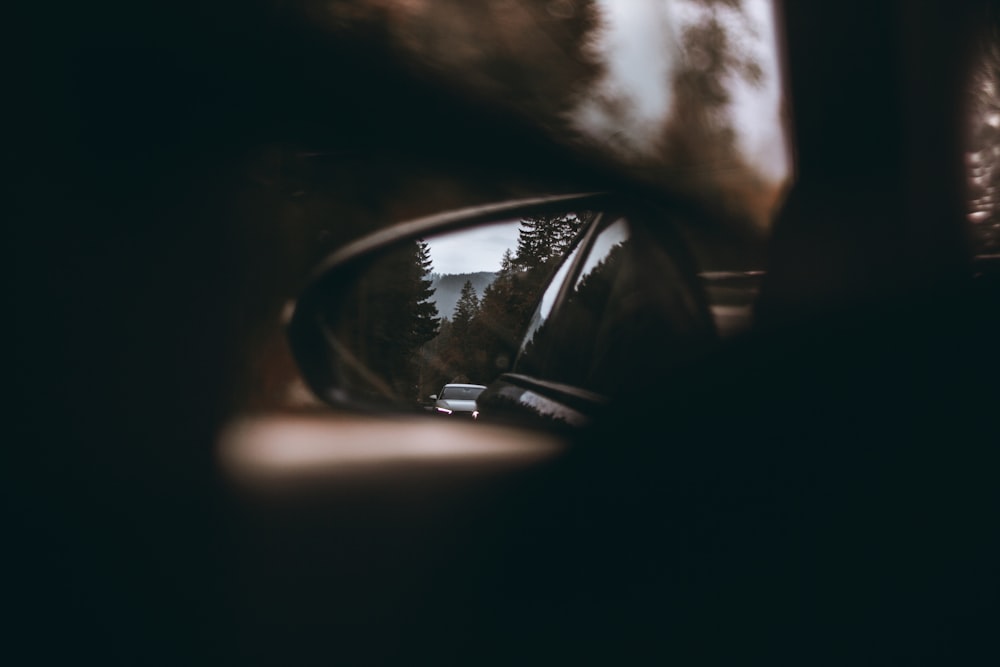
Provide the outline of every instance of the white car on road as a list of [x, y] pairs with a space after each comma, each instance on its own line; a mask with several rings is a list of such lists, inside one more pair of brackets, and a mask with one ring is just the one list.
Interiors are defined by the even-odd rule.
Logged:
[[476, 400], [479, 395], [487, 387], [483, 385], [473, 384], [451, 383], [443, 386], [439, 393], [429, 396], [434, 402], [434, 408], [437, 414], [478, 417]]

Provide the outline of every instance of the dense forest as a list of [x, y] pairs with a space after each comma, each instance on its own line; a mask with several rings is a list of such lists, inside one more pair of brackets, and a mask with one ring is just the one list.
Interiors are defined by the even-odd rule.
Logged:
[[[362, 357], [378, 377], [385, 378], [393, 394], [407, 401], [422, 402], [448, 382], [488, 383], [510, 368], [517, 354], [522, 337], [548, 279], [592, 214], [586, 213], [567, 213], [558, 215], [525, 217], [520, 223], [516, 248], [506, 250], [500, 260], [500, 270], [495, 273], [444, 276], [434, 273], [424, 241], [415, 242], [392, 261], [383, 261], [366, 281], [374, 289], [366, 288], [363, 294], [366, 312], [354, 314], [368, 322], [361, 329], [365, 340], [355, 339], [352, 347], [364, 347]], [[452, 283], [462, 281], [456, 296]]]
[[[416, 350], [416, 364], [420, 368], [417, 399], [424, 399], [448, 382], [488, 383], [510, 368], [518, 351], [522, 336], [535, 309], [547, 279], [570, 248], [580, 231], [591, 218], [589, 213], [569, 213], [552, 216], [525, 217], [520, 224], [516, 250], [507, 249], [500, 259], [500, 268], [485, 285], [474, 281], [475, 274], [465, 279], [451, 310], [440, 309], [441, 320], [437, 334]], [[447, 303], [442, 297], [437, 304]]]
[[453, 313], [458, 302], [466, 282], [470, 282], [478, 294], [483, 294], [485, 289], [491, 284], [498, 273], [490, 271], [481, 272], [444, 274], [434, 273], [430, 274], [431, 286], [434, 292], [430, 299], [435, 305], [440, 313], [446, 314]]
[[413, 404], [423, 403], [447, 382], [488, 383], [511, 367], [547, 280], [593, 215], [589, 213], [564, 213], [555, 215], [526, 217], [520, 220], [515, 249], [507, 248], [499, 259], [499, 271], [465, 274], [436, 274], [427, 242], [421, 239], [406, 243], [373, 259], [353, 285], [331, 285], [332, 291], [344, 290], [339, 296], [332, 294], [326, 301], [330, 309], [324, 315], [331, 339], [336, 341], [338, 370], [343, 386], [359, 397], [367, 395], [382, 402], [387, 399]]

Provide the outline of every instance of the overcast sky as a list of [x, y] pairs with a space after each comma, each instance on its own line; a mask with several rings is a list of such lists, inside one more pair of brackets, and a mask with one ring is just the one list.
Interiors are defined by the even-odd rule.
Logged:
[[484, 271], [495, 272], [499, 270], [502, 257], [505, 250], [510, 249], [512, 253], [516, 251], [519, 221], [512, 221], [456, 232], [439, 237], [426, 239], [430, 250], [433, 272], [444, 274], [469, 273]]
[[[653, 146], [670, 112], [673, 94], [670, 85], [682, 29], [704, 10], [689, 0], [597, 0], [605, 21], [590, 49], [606, 64], [606, 75], [571, 114], [574, 126], [604, 142], [613, 135], [615, 143], [637, 151]], [[776, 184], [787, 177], [789, 167], [785, 133], [780, 116], [781, 90], [772, 0], [743, 0], [743, 15], [721, 7], [718, 14], [737, 42], [760, 64], [765, 76], [760, 86], [751, 86], [740, 80], [731, 81], [733, 121], [745, 159]], [[489, 228], [429, 241], [436, 273], [459, 273], [497, 270], [504, 250], [516, 248], [516, 222], [502, 232]], [[608, 101], [621, 101], [628, 114], [627, 122], [623, 123]]]
[[780, 75], [778, 46], [771, 0], [743, 0], [745, 11], [756, 34], [746, 36], [753, 53], [765, 73], [765, 78], [759, 88], [752, 87], [741, 81], [733, 82], [733, 116], [743, 151], [749, 161], [774, 180], [781, 181], [787, 177], [789, 167], [785, 133], [781, 118], [782, 86]]

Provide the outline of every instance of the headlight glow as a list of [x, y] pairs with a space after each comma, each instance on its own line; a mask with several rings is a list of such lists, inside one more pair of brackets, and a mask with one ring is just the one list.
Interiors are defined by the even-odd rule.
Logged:
[[436, 410], [441, 413], [448, 414], [452, 414], [452, 410], [440, 407], [436, 407]]

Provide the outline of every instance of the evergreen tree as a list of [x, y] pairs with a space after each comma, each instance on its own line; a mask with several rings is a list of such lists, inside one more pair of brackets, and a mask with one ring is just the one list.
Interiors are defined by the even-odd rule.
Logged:
[[515, 340], [519, 335], [516, 327], [521, 318], [519, 313], [525, 309], [517, 304], [524, 299], [519, 298], [518, 284], [523, 276], [517, 266], [512, 253], [508, 248], [501, 259], [501, 267], [495, 279], [484, 291], [477, 317], [471, 327], [471, 337], [482, 351], [481, 361], [477, 369], [477, 375], [488, 381], [507, 370], [513, 358]]
[[521, 221], [518, 237], [516, 255], [508, 249], [502, 256], [500, 269], [495, 280], [484, 290], [478, 316], [471, 326], [470, 339], [477, 345], [476, 353], [470, 357], [477, 376], [489, 381], [509, 369], [516, 355], [524, 332], [536, 307], [547, 280], [561, 259], [565, 257], [582, 228], [591, 218], [591, 213], [584, 212], [528, 217]]
[[555, 258], [561, 257], [575, 238], [581, 228], [586, 217], [573, 213], [551, 216], [531, 216], [523, 219], [520, 226], [516, 259], [516, 263], [523, 269], [528, 270], [536, 268]]
[[470, 280], [465, 282], [451, 317], [442, 322], [440, 335], [421, 349], [423, 368], [423, 396], [435, 392], [442, 383], [461, 377], [480, 383], [488, 383], [510, 368], [521, 342], [521, 338], [536, 307], [546, 281], [591, 217], [589, 212], [527, 217], [522, 220], [518, 235], [517, 253], [507, 248], [500, 259], [500, 268], [492, 282], [484, 289], [481, 299]]
[[429, 277], [431, 265], [427, 243], [415, 242], [385, 256], [367, 271], [357, 290], [357, 301], [353, 315], [355, 324], [350, 335], [350, 349], [357, 350], [359, 357], [375, 376], [388, 382], [395, 398], [410, 401], [417, 399], [420, 371], [417, 351], [437, 334], [440, 321], [436, 307], [432, 301], [433, 291]]
[[470, 324], [479, 311], [480, 303], [478, 296], [471, 282], [467, 280], [464, 284], [452, 318], [453, 328], [453, 335], [460, 336], [468, 334]]
[[459, 354], [456, 370], [464, 377], [478, 377], [476, 370], [479, 365], [476, 355], [479, 347], [472, 337], [472, 323], [479, 313], [480, 307], [480, 301], [471, 281], [465, 281], [452, 318], [453, 349]]
[[437, 309], [432, 299], [434, 294], [433, 283], [432, 264], [428, 244], [422, 240], [417, 242], [414, 269], [411, 279], [413, 292], [412, 297], [411, 334], [414, 344], [413, 349], [419, 347], [434, 337], [438, 332], [440, 321]]

